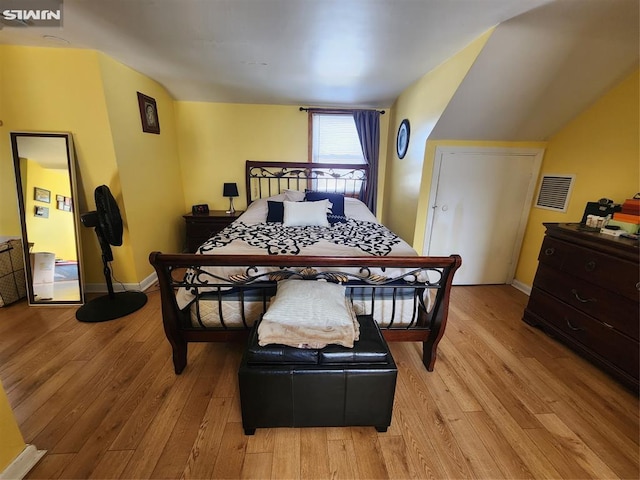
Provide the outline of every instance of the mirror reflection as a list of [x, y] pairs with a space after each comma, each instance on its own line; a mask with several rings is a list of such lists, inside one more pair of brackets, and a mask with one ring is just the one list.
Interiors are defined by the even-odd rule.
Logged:
[[71, 134], [62, 133], [11, 133], [18, 199], [21, 221], [23, 246], [25, 253], [25, 271], [27, 279], [27, 291], [30, 304], [83, 304], [82, 275], [79, 242], [77, 209], [74, 202], [77, 197], [76, 192], [74, 153]]

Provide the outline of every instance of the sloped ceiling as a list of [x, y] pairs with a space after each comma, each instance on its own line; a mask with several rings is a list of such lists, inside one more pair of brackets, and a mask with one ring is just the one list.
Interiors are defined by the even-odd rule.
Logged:
[[6, 22], [0, 33], [0, 43], [59, 47], [88, 48], [101, 51], [164, 85], [176, 100], [248, 103], [389, 107], [405, 88], [494, 26], [551, 0], [63, 0], [63, 27], [16, 27]]
[[639, 64], [639, 0], [163, 0], [63, 0], [63, 27], [11, 26], [11, 22], [0, 22], [0, 43], [54, 47], [96, 49], [160, 82], [176, 100], [389, 108], [402, 91], [489, 29], [498, 26], [430, 135], [435, 139], [504, 140], [545, 140]]
[[560, 0], [546, 5], [505, 22], [497, 27], [431, 133], [430, 139], [449, 139], [515, 141], [546, 140], [638, 66], [640, 44], [639, 31], [639, 0]]

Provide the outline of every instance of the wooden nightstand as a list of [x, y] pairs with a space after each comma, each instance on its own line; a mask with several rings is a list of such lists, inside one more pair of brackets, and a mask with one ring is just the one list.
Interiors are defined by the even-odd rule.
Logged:
[[188, 252], [194, 253], [198, 247], [212, 236], [222, 230], [241, 215], [244, 211], [237, 211], [230, 215], [224, 211], [217, 210], [213, 210], [206, 214], [197, 214], [189, 213], [182, 216], [186, 222], [186, 239]]

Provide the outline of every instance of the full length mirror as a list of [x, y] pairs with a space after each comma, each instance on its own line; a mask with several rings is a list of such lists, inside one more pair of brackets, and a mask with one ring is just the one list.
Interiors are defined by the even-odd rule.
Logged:
[[74, 148], [71, 133], [49, 133], [11, 132], [11, 139], [16, 179], [16, 185], [22, 232], [28, 300], [30, 305], [82, 304], [84, 299], [78, 227], [79, 219], [75, 202], [77, 198], [76, 189]]

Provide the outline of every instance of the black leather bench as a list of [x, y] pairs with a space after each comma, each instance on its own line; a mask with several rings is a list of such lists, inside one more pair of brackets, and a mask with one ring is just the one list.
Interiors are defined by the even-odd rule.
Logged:
[[301, 349], [275, 344], [262, 347], [258, 345], [257, 324], [252, 328], [238, 373], [243, 426], [246, 435], [253, 435], [256, 428], [279, 427], [346, 426], [374, 426], [379, 433], [386, 431], [391, 421], [397, 374], [397, 368], [378, 326], [371, 316], [359, 316], [360, 338], [351, 349], [333, 344], [321, 349]]

